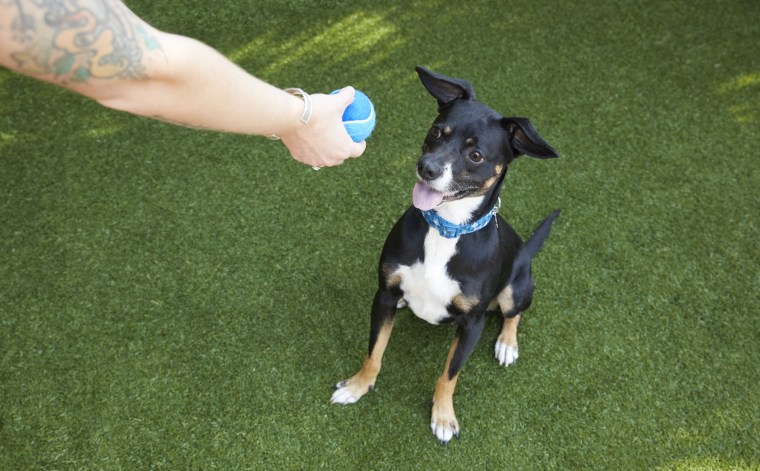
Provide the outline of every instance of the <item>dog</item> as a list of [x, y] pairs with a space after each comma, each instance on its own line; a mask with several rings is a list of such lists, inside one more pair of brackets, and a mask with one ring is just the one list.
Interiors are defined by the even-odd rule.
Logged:
[[540, 137], [528, 118], [505, 117], [477, 100], [470, 84], [465, 80], [447, 77], [418, 66], [416, 70], [423, 85], [438, 102], [438, 114], [424, 141], [417, 165], [417, 181], [412, 192], [412, 205], [391, 229], [383, 248], [378, 268], [379, 284], [372, 304], [368, 353], [359, 371], [352, 377], [337, 384], [330, 402], [337, 404], [353, 404], [373, 388], [392, 329], [397, 308], [408, 306], [420, 318], [432, 324], [453, 324], [457, 326], [456, 335], [450, 347], [443, 372], [435, 384], [430, 428], [442, 445], [459, 436], [460, 428], [453, 406], [453, 395], [460, 372], [482, 333], [487, 311], [499, 309], [503, 317], [503, 325], [495, 347], [495, 356], [501, 365], [508, 366], [518, 359], [517, 329], [521, 315], [531, 304], [534, 286], [531, 274], [531, 260], [541, 248], [559, 211], [555, 211], [542, 222], [525, 243], [499, 214], [500, 192], [509, 164], [521, 154], [541, 159], [559, 157], [557, 151]]

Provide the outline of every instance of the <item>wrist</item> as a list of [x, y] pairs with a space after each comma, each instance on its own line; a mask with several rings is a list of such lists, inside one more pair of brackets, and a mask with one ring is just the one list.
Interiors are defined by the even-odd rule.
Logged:
[[303, 102], [303, 109], [299, 117], [299, 121], [303, 124], [308, 124], [309, 120], [311, 117], [313, 109], [312, 101], [310, 95], [299, 88], [287, 88], [283, 90], [293, 95], [300, 96]]
[[287, 88], [282, 90], [299, 99], [298, 101], [290, 99], [290, 102], [294, 104], [290, 107], [293, 111], [288, 111], [288, 116], [297, 116], [297, 123], [291, 122], [288, 130], [277, 134], [273, 134], [269, 136], [270, 139], [277, 140], [281, 139], [281, 135], [286, 135], [292, 132], [297, 132], [300, 127], [308, 124], [313, 112], [313, 106], [311, 96], [299, 88]]

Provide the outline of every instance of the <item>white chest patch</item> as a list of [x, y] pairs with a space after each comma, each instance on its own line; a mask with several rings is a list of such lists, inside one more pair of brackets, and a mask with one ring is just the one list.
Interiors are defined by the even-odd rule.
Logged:
[[424, 247], [424, 262], [418, 262], [410, 266], [401, 266], [395, 272], [401, 279], [400, 287], [409, 306], [416, 316], [432, 324], [438, 324], [448, 316], [446, 308], [451, 302], [453, 298], [461, 292], [459, 283], [450, 278], [446, 270], [446, 266], [449, 261], [456, 253], [456, 245], [459, 238], [447, 239], [440, 236], [435, 229], [430, 228], [425, 238]]

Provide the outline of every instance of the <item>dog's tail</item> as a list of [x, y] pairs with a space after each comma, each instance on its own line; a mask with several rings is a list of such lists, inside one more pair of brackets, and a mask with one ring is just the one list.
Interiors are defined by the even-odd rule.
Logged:
[[549, 234], [554, 220], [560, 213], [560, 209], [556, 209], [543, 221], [541, 223], [528, 240], [527, 240], [520, 249], [532, 259], [542, 248], [545, 240]]

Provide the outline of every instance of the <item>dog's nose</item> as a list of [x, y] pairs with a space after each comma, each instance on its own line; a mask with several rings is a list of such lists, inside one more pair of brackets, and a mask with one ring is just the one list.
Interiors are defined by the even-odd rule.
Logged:
[[425, 158], [419, 160], [417, 167], [418, 173], [420, 177], [426, 180], [433, 180], [437, 178], [442, 175], [443, 171], [443, 167], [437, 162], [430, 159], [423, 159]]

